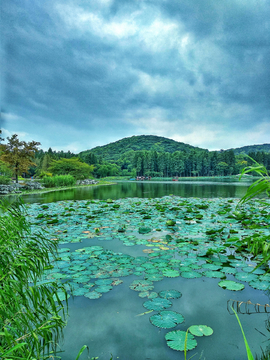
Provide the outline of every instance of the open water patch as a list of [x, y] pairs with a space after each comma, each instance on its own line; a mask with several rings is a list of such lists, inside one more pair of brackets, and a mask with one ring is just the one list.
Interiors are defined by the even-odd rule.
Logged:
[[[52, 268], [46, 271], [42, 282], [63, 281], [69, 293], [70, 318], [66, 329], [63, 360], [73, 359], [76, 352], [84, 344], [88, 345], [92, 356], [98, 356], [100, 360], [110, 359], [110, 352], [117, 358], [152, 359], [159, 360], [179, 358], [179, 353], [170, 346], [173, 336], [180, 351], [182, 334], [178, 330], [185, 331], [191, 326], [207, 326], [213, 330], [213, 334], [196, 338], [197, 347], [189, 353], [203, 355], [208, 359], [217, 359], [217, 352], [226, 347], [220, 359], [244, 358], [245, 350], [241, 333], [236, 320], [227, 310], [227, 301], [257, 304], [269, 303], [268, 295], [270, 284], [266, 266], [253, 271], [260, 259], [250, 258], [247, 240], [250, 236], [269, 236], [270, 217], [268, 212], [257, 200], [238, 209], [236, 199], [213, 199], [183, 198], [175, 196], [166, 196], [162, 198], [150, 199], [133, 198], [114, 200], [68, 201], [46, 204], [34, 204], [28, 206], [29, 217], [34, 229], [41, 227], [47, 231], [47, 236], [59, 242], [59, 252]], [[251, 337], [250, 345], [252, 350], [259, 353], [268, 335], [264, 325], [267, 315], [255, 312], [251, 315], [240, 315], [246, 335]], [[167, 298], [159, 294], [182, 293], [180, 298]], [[174, 333], [166, 336], [169, 324], [173, 324]], [[76, 338], [75, 333], [81, 333], [75, 348], [71, 340]], [[88, 324], [82, 314], [87, 314]], [[185, 321], [180, 321], [181, 315]]]

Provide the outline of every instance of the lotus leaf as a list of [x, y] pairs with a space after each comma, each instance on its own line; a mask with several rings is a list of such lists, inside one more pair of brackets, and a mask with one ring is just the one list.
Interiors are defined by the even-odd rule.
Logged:
[[205, 325], [192, 325], [194, 326], [190, 326], [189, 329], [190, 333], [196, 336], [209, 336], [213, 334], [213, 330], [212, 328]]
[[72, 291], [72, 295], [75, 296], [81, 296], [90, 291], [89, 290], [89, 289], [82, 287], [80, 287]]
[[113, 286], [107, 285], [102, 285], [98, 286], [95, 290], [96, 292], [101, 293], [105, 293], [110, 291], [111, 289], [112, 291]]
[[245, 282], [255, 281], [258, 277], [257, 275], [250, 273], [243, 272], [239, 272], [234, 275], [236, 279], [240, 280], [241, 281], [247, 281]]
[[158, 297], [158, 294], [155, 292], [151, 292], [148, 297], [149, 299], [153, 299]]
[[241, 269], [246, 272], [251, 273], [251, 272], [256, 275], [262, 275], [266, 272], [264, 270], [259, 268], [255, 269], [256, 268], [252, 266], [248, 266]]
[[176, 290], [172, 289], [173, 290], [165, 290], [158, 293], [159, 297], [167, 299], [176, 299], [181, 297], [182, 295], [182, 293]]
[[140, 295], [138, 296], [142, 298], [149, 297], [149, 291], [145, 291], [141, 292], [137, 295]]
[[173, 311], [169, 311], [165, 310], [157, 314], [150, 317], [150, 322], [155, 326], [166, 329], [175, 327], [176, 325], [181, 323], [184, 322], [184, 317], [179, 313]]
[[[64, 292], [60, 291], [61, 292], [57, 292], [57, 295], [60, 301], [64, 301], [66, 300], [66, 296]], [[57, 301], [57, 299], [55, 295], [53, 297], [54, 301]], [[67, 299], [70, 297], [69, 293], [68, 295], [67, 293]]]
[[163, 275], [158, 273], [156, 274], [146, 274], [145, 277], [146, 280], [155, 281], [161, 281], [163, 279]]
[[95, 281], [95, 285], [99, 286], [106, 285], [110, 285], [112, 284], [112, 280], [110, 279], [100, 279]]
[[229, 280], [223, 280], [218, 283], [218, 285], [224, 289], [232, 290], [235, 291], [239, 291], [245, 288], [244, 284]]
[[147, 227], [140, 227], [138, 231], [140, 234], [146, 234], [152, 231], [151, 228]]
[[260, 290], [265, 291], [270, 289], [270, 283], [267, 281], [263, 281], [255, 280], [257, 281], [252, 281], [248, 284], [255, 289], [256, 289]]
[[152, 290], [154, 288], [153, 283], [152, 281], [146, 280], [135, 280], [129, 285], [130, 289], [137, 291], [143, 291]]
[[92, 292], [85, 293], [84, 296], [90, 299], [97, 299], [101, 297], [102, 295], [102, 294], [95, 291], [90, 291]]
[[198, 278], [202, 277], [202, 274], [195, 271], [187, 271], [185, 272], [181, 272], [181, 277], [190, 279], [193, 278]]
[[230, 274], [234, 274], [238, 271], [234, 268], [230, 267], [223, 267], [222, 270], [224, 273]]
[[180, 276], [180, 275], [179, 271], [172, 269], [166, 269], [164, 270], [163, 271], [163, 275], [166, 277], [176, 277]]
[[211, 264], [205, 263], [207, 264], [204, 264], [200, 267], [205, 268], [211, 270], [218, 270], [222, 267], [217, 265]]
[[224, 278], [225, 276], [225, 274], [224, 273], [219, 271], [214, 271], [214, 270], [212, 271], [211, 270], [203, 272], [203, 275], [210, 278]]
[[[167, 345], [174, 350], [180, 351], [184, 351], [185, 345], [186, 332], [184, 331], [177, 330], [175, 331], [168, 332], [165, 336], [166, 341], [167, 339]], [[186, 350], [190, 350], [194, 349], [197, 345], [197, 341], [195, 340], [193, 335], [188, 333], [186, 345]]]
[[159, 311], [165, 309], [166, 309], [173, 305], [172, 304], [168, 299], [164, 299], [158, 297], [151, 300], [144, 302], [143, 305], [146, 309], [151, 310]]
[[176, 223], [176, 221], [174, 220], [167, 220], [166, 223], [167, 226], [174, 226]]

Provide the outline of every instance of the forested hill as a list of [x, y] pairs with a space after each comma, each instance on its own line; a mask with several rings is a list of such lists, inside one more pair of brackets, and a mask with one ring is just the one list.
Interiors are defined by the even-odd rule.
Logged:
[[104, 146], [99, 146], [92, 149], [81, 152], [79, 155], [83, 157], [89, 153], [95, 154], [97, 156], [102, 156], [103, 159], [109, 161], [117, 161], [121, 155], [127, 152], [132, 151], [137, 151], [141, 150], [148, 151], [152, 151], [173, 153], [176, 151], [181, 151], [190, 152], [191, 150], [204, 151], [206, 150], [180, 142], [174, 141], [174, 140], [158, 136], [150, 135], [142, 135], [140, 136], [134, 136], [122, 139]]
[[270, 144], [262, 144], [258, 145], [251, 145], [238, 148], [229, 149], [234, 151], [235, 155], [244, 154], [242, 153], [247, 154], [255, 153], [259, 152], [270, 153]]

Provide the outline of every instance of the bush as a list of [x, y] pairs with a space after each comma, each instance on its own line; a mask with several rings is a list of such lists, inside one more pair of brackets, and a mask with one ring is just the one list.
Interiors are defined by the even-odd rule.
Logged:
[[76, 180], [73, 176], [69, 175], [58, 175], [51, 177], [49, 176], [45, 176], [42, 180], [44, 186], [48, 188], [55, 187], [67, 186], [71, 186], [75, 185], [76, 181]]
[[7, 176], [3, 175], [0, 175], [0, 184], [6, 185], [10, 184], [11, 180], [11, 178]]

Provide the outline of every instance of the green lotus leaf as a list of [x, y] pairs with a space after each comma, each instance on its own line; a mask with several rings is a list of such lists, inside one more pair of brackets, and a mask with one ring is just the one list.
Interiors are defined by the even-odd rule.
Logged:
[[81, 276], [77, 277], [73, 277], [73, 281], [79, 283], [87, 283], [90, 279], [89, 277], [85, 276]]
[[158, 297], [158, 294], [155, 292], [151, 292], [148, 297], [149, 299], [153, 299]]
[[112, 284], [112, 280], [110, 279], [100, 279], [95, 281], [95, 285], [99, 286], [106, 285], [110, 285]]
[[151, 228], [147, 227], [140, 227], [138, 231], [140, 234], [146, 234], [152, 231]]
[[149, 274], [145, 275], [145, 279], [151, 281], [160, 281], [164, 278], [162, 274], [152, 274], [148, 275]]
[[254, 267], [252, 266], [249, 266], [242, 268], [243, 271], [257, 275], [262, 275], [266, 272], [262, 269], [258, 268], [259, 269], [254, 269]]
[[144, 302], [143, 305], [146, 309], [151, 310], [159, 311], [165, 309], [170, 308], [168, 307], [172, 306], [172, 302], [167, 299], [163, 299], [158, 297], [151, 300]]
[[174, 220], [167, 220], [166, 223], [167, 226], [174, 226], [176, 223], [176, 221]]
[[192, 325], [194, 326], [190, 326], [189, 329], [190, 333], [196, 336], [209, 336], [213, 334], [213, 330], [212, 328], [205, 325]]
[[262, 291], [269, 290], [270, 288], [270, 283], [267, 281], [263, 281], [255, 280], [257, 281], [252, 281], [248, 284], [255, 289], [262, 290]]
[[[166, 341], [167, 339], [167, 345], [174, 350], [180, 351], [184, 351], [185, 345], [186, 332], [184, 331], [177, 330], [175, 331], [168, 332], [165, 336]], [[192, 334], [188, 333], [186, 345], [186, 350], [190, 350], [194, 349], [197, 345], [197, 342]]]
[[239, 291], [245, 288], [244, 284], [229, 280], [223, 280], [218, 283], [218, 285], [224, 289], [226, 289], [234, 291]]
[[117, 286], [123, 283], [123, 280], [117, 279], [113, 281], [112, 284], [113, 286]]
[[159, 311], [161, 312], [150, 317], [150, 322], [155, 326], [166, 329], [175, 327], [176, 325], [181, 323], [184, 322], [184, 317], [179, 313], [173, 311], [169, 311], [165, 310], [163, 311]]
[[110, 291], [113, 287], [114, 286], [106, 285], [102, 285], [98, 286], [95, 290], [96, 292], [101, 293], [105, 293]]
[[102, 294], [95, 291], [90, 291], [92, 292], [85, 293], [84, 296], [90, 299], [97, 299], [101, 297], [102, 295]]
[[203, 275], [210, 278], [224, 278], [225, 276], [225, 274], [224, 273], [219, 271], [218, 271], [211, 270], [203, 272]]
[[72, 295], [75, 296], [81, 296], [90, 291], [89, 290], [89, 289], [82, 287], [80, 287], [72, 291]]
[[173, 290], [165, 290], [158, 293], [159, 297], [167, 299], [176, 299], [181, 297], [182, 295], [182, 293], [176, 290], [172, 289]]
[[194, 278], [198, 278], [202, 277], [202, 274], [195, 271], [187, 271], [185, 272], [181, 272], [181, 277], [186, 278], [190, 278], [188, 279]]
[[[64, 292], [63, 291], [59, 291], [58, 293], [57, 291], [57, 295], [60, 300], [61, 301], [62, 301], [66, 300], [66, 296]], [[55, 295], [53, 297], [54, 301], [57, 301], [57, 299]], [[67, 293], [67, 299], [70, 297], [69, 293], [68, 295]]]
[[142, 298], [149, 297], [149, 291], [145, 291], [141, 292], [137, 295], [140, 295], [138, 296]]
[[236, 279], [240, 280], [241, 281], [247, 281], [245, 282], [255, 281], [258, 277], [257, 275], [250, 273], [243, 272], [239, 272], [234, 275]]
[[223, 267], [222, 270], [224, 273], [230, 274], [234, 274], [238, 271], [234, 268], [230, 267]]
[[162, 270], [164, 271], [162, 272], [165, 277], [176, 277], [180, 276], [180, 275], [179, 271], [172, 269], [164, 269], [166, 270]]
[[136, 291], [146, 291], [154, 289], [153, 282], [149, 280], [135, 280], [130, 284], [129, 288]]
[[207, 264], [204, 264], [200, 267], [205, 268], [211, 270], [218, 270], [222, 267], [217, 265], [211, 264], [205, 263]]

